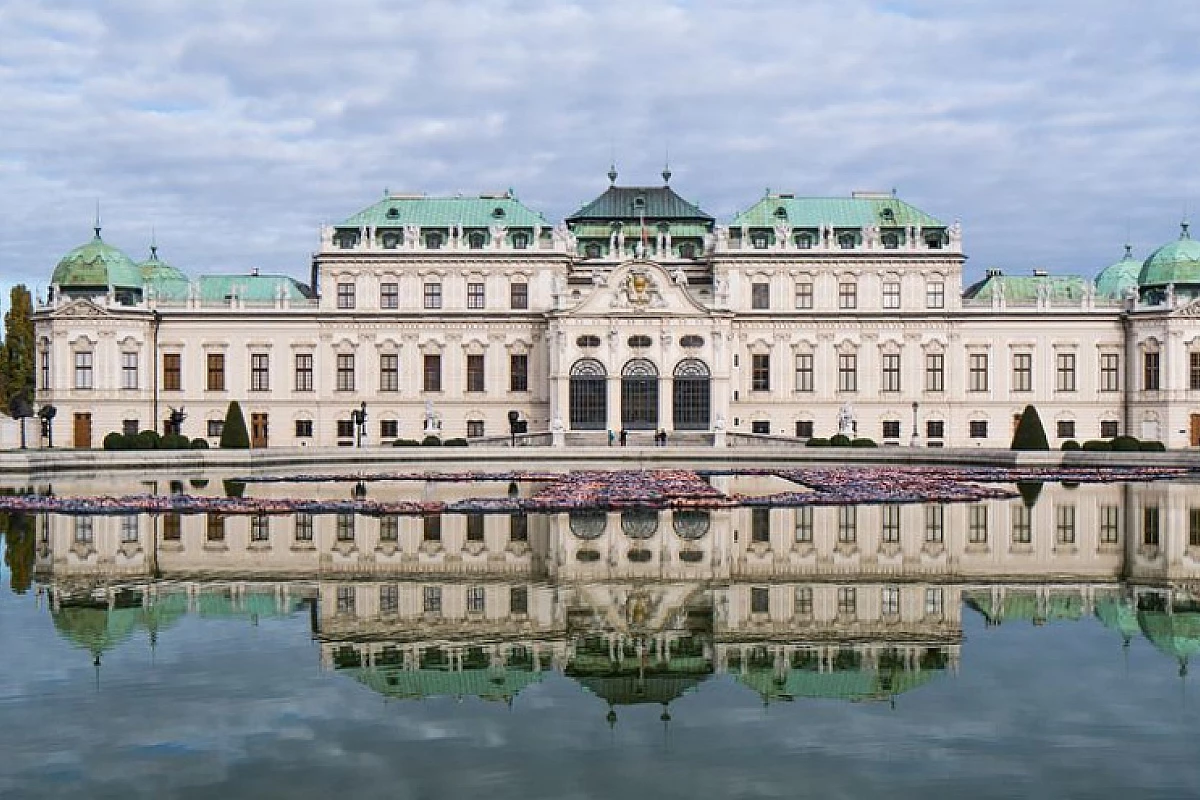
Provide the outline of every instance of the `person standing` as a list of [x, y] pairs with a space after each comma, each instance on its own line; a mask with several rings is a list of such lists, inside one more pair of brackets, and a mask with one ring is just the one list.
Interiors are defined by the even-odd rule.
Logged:
[[607, 442], [609, 447], [613, 447], [615, 439], [615, 434], [610, 428], [607, 432]]
[[627, 433], [626, 429], [622, 428], [619, 434], [620, 445], [624, 448], [627, 444]]

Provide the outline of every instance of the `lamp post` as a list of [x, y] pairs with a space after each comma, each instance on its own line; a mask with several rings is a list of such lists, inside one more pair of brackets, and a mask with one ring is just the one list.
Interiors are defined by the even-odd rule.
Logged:
[[915, 400], [912, 404], [913, 421], [912, 419], [912, 431], [910, 443], [910, 447], [917, 447], [919, 444], [918, 421], [918, 415], [919, 403]]
[[359, 409], [351, 412], [351, 418], [356, 430], [356, 447], [361, 449], [364, 432], [367, 418], [366, 404], [364, 400]]

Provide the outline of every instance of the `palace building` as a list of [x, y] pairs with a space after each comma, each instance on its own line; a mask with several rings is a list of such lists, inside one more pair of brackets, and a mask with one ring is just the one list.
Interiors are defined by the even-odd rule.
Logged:
[[676, 193], [665, 170], [658, 186], [620, 186], [613, 170], [607, 190], [557, 224], [508, 194], [462, 197], [392, 194], [322, 231], [308, 284], [283, 274], [189, 275], [151, 253], [141, 264], [96, 235], [58, 261], [47, 298], [36, 308], [38, 402], [58, 409], [56, 444], [96, 448], [107, 433], [167, 428], [172, 411], [183, 411], [182, 434], [217, 441], [230, 400], [243, 406], [254, 447], [384, 445], [431, 436], [508, 442], [511, 418], [525, 423], [530, 443], [598, 446], [623, 429], [632, 444], [645, 444], [661, 429], [672, 443], [723, 446], [740, 437], [829, 437], [840, 432], [894, 446], [1008, 447], [1016, 418], [1028, 403], [1037, 407], [1053, 444], [1127, 434], [1177, 447], [1200, 445], [1200, 246], [1187, 231], [1140, 262], [1130, 254], [1093, 276], [988, 273], [982, 281], [964, 287], [962, 231], [884, 192], [823, 199], [772, 192], [724, 223]]

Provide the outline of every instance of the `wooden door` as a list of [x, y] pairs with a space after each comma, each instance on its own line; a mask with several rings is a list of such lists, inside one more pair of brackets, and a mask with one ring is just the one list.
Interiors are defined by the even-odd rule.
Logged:
[[1200, 447], [1200, 414], [1190, 414], [1190, 446], [1195, 447]]
[[252, 413], [251, 418], [251, 448], [266, 448], [268, 445], [268, 415], [265, 413]]
[[80, 449], [89, 449], [92, 445], [92, 416], [90, 412], [78, 412], [74, 414], [73, 439], [73, 447]]

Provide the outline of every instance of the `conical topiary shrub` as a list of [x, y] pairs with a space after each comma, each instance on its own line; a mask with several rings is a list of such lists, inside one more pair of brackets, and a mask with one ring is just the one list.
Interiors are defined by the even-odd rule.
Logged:
[[1049, 444], [1046, 434], [1036, 408], [1032, 405], [1027, 405], [1023, 411], [1012, 440], [1011, 449], [1017, 451], [1049, 451]]
[[228, 407], [221, 435], [219, 446], [224, 449], [249, 449], [250, 441], [243, 414], [238, 401], [231, 401]]

